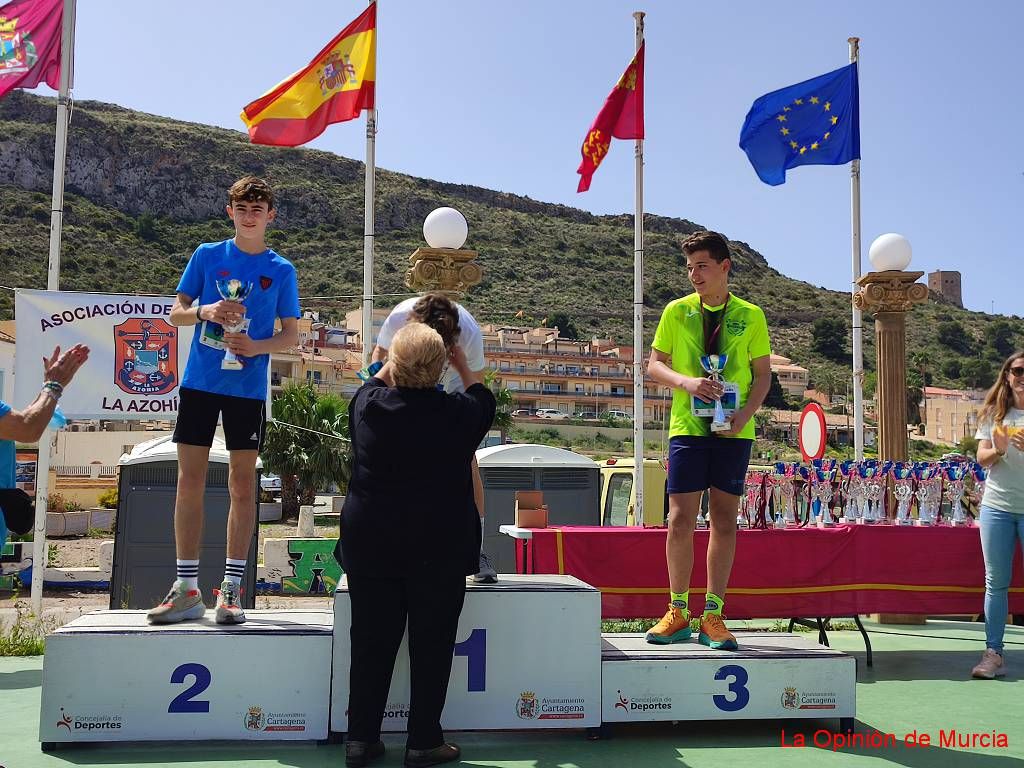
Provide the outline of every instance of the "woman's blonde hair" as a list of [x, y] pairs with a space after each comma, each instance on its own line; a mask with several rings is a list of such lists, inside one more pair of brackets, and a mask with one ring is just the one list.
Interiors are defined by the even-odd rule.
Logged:
[[986, 395], [983, 406], [979, 413], [979, 422], [989, 423], [993, 426], [1000, 426], [1009, 410], [1014, 407], [1015, 402], [1013, 392], [1008, 381], [1009, 370], [1015, 360], [1024, 360], [1024, 351], [1018, 350], [1009, 356], [1001, 366], [998, 377]]
[[435, 387], [439, 380], [447, 354], [441, 335], [431, 327], [422, 323], [408, 323], [399, 330], [394, 337], [388, 353], [394, 365], [393, 377], [396, 385], [400, 387], [423, 389]]

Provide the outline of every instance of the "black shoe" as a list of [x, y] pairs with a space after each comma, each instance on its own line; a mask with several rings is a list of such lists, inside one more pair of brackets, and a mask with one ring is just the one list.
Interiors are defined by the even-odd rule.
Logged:
[[346, 757], [345, 761], [347, 768], [361, 768], [367, 765], [374, 760], [384, 755], [385, 751], [385, 745], [381, 740], [374, 743], [362, 741], [347, 741], [345, 745]]
[[423, 750], [406, 749], [404, 761], [405, 768], [427, 768], [431, 766], [458, 760], [462, 754], [458, 745], [445, 743], [435, 748]]

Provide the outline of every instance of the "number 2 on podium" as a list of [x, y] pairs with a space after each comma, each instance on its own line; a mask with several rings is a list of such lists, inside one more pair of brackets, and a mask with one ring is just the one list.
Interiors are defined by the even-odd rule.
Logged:
[[468, 638], [454, 646], [454, 656], [465, 656], [467, 660], [468, 684], [467, 689], [471, 692], [486, 690], [486, 629], [478, 628], [473, 630]]
[[210, 685], [212, 678], [210, 670], [203, 665], [196, 663], [187, 663], [179, 666], [171, 673], [170, 684], [177, 684], [184, 683], [187, 677], [191, 677], [195, 680], [192, 685], [172, 700], [168, 708], [168, 713], [209, 713], [211, 703], [207, 700], [194, 700], [194, 697], [206, 690]]

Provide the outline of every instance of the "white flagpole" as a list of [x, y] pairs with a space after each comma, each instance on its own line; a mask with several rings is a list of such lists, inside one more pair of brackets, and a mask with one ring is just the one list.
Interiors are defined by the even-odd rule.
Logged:
[[[854, 303], [852, 311], [852, 342], [853, 392], [855, 459], [861, 461], [864, 457], [864, 431], [863, 384], [864, 377], [862, 312]], [[851, 165], [852, 265], [852, 294], [858, 290], [858, 282], [861, 276], [861, 215], [860, 192], [860, 159], [853, 159]], [[848, 39], [851, 64], [859, 61], [859, 38], [853, 37]]]
[[[70, 91], [73, 86], [73, 61], [75, 14], [76, 9], [75, 0], [63, 0], [60, 78], [56, 116], [55, 144], [47, 282], [47, 291], [59, 291], [59, 281], [64, 185], [69, 114]], [[32, 610], [38, 619], [42, 614], [42, 595], [46, 557], [46, 526], [48, 485], [51, 453], [51, 431], [46, 429], [40, 439], [37, 461], [35, 522], [33, 548], [31, 596]], [[29, 375], [30, 365], [21, 363], [22, 375]], [[29, 356], [25, 353], [20, 359], [27, 361]]]
[[375, 341], [372, 323], [373, 318], [374, 292], [373, 272], [374, 264], [374, 237], [375, 161], [376, 109], [366, 111], [366, 136], [367, 140], [365, 174], [364, 211], [363, 285], [362, 310], [362, 340], [363, 350], [362, 361], [364, 367], [369, 364]]
[[[643, 226], [643, 139], [636, 139], [635, 144], [635, 205], [634, 228], [634, 296], [633, 300], [634, 348], [633, 373], [634, 394], [633, 421], [635, 506], [634, 511], [634, 524], [642, 528], [644, 521], [644, 371], [642, 363], [644, 306], [643, 301], [643, 265], [644, 249]], [[633, 12], [635, 23], [635, 45], [638, 52], [644, 40], [644, 11]]]
[[[369, 364], [375, 342], [373, 331], [374, 284], [373, 275], [374, 264], [375, 176], [375, 156], [376, 108], [366, 111], [366, 151], [365, 174], [364, 207], [363, 289], [362, 304], [362, 325], [361, 336], [363, 352], [362, 363], [364, 367]], [[373, 35], [378, 36], [380, 19]], [[375, 105], [376, 103], [376, 81], [375, 83]], [[371, 4], [377, 0], [370, 0]]]

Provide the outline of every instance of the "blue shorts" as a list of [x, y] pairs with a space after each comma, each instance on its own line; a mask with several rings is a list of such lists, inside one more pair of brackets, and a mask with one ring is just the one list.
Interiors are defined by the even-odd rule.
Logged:
[[670, 439], [669, 445], [667, 494], [698, 492], [713, 487], [730, 494], [740, 496], [744, 493], [745, 478], [753, 441], [748, 439], [707, 436], [675, 436]]

